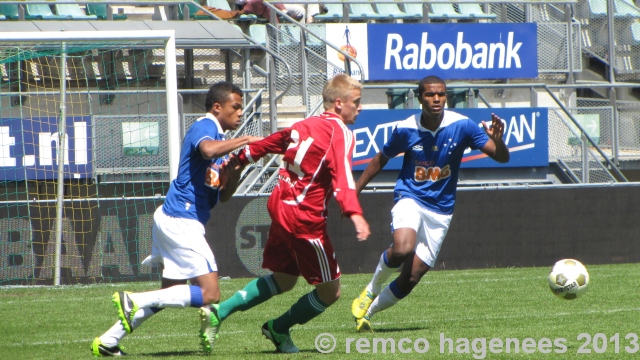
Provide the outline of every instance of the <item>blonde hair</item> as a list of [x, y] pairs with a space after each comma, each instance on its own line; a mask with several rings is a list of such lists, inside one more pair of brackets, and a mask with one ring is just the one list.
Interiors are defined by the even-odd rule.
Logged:
[[323, 103], [325, 110], [333, 108], [335, 100], [339, 98], [344, 100], [348, 97], [351, 90], [357, 89], [362, 91], [363, 85], [357, 80], [345, 74], [339, 74], [328, 80], [324, 87], [322, 94], [323, 96]]

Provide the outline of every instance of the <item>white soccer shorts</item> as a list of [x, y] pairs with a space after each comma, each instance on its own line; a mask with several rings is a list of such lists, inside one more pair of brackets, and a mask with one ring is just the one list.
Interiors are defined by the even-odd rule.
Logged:
[[396, 203], [391, 212], [392, 216], [392, 231], [401, 228], [410, 228], [416, 231], [417, 236], [416, 241], [415, 253], [423, 262], [433, 268], [444, 239], [447, 233], [453, 215], [438, 214], [421, 206], [412, 198], [403, 198]]
[[163, 278], [181, 280], [194, 278], [212, 272], [217, 272], [217, 265], [213, 253], [204, 236], [205, 232], [204, 227], [198, 220], [174, 217], [164, 214], [161, 206], [155, 211], [152, 232], [153, 239], [152, 246], [152, 254], [142, 261], [143, 265], [153, 266], [164, 265]]

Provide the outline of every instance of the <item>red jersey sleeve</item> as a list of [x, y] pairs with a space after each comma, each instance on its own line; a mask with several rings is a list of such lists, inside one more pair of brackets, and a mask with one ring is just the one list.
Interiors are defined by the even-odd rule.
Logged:
[[261, 140], [245, 146], [238, 154], [237, 156], [243, 165], [256, 162], [261, 158], [268, 154], [284, 154], [291, 142], [291, 127], [272, 134], [269, 136]]
[[340, 207], [344, 216], [349, 217], [354, 214], [362, 215], [363, 213], [357, 196], [355, 183], [352, 172], [352, 154], [354, 145], [353, 140], [353, 134], [345, 125], [341, 123], [336, 124], [335, 137], [331, 147], [332, 154], [330, 164], [330, 169], [332, 176], [332, 183], [334, 191], [334, 196]]

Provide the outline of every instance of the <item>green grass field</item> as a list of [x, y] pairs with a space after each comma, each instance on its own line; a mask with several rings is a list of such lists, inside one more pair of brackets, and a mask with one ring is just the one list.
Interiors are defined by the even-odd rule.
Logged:
[[[370, 279], [370, 274], [342, 276], [342, 298], [322, 315], [305, 325], [294, 328], [292, 336], [301, 353], [292, 355], [274, 354], [272, 344], [261, 335], [260, 328], [264, 321], [279, 315], [311, 288], [301, 281], [294, 290], [246, 312], [235, 314], [224, 322], [213, 354], [208, 356], [200, 352], [197, 335], [198, 318], [196, 309], [167, 309], [150, 319], [121, 343], [134, 358], [190, 359], [208, 357], [244, 359], [300, 359], [304, 358], [343, 359], [361, 359], [394, 357], [410, 359], [425, 358], [470, 359], [550, 359], [583, 358], [606, 359], [639, 358], [640, 339], [624, 339], [629, 334], [640, 334], [640, 291], [638, 286], [640, 264], [588, 266], [591, 277], [591, 284], [586, 294], [577, 300], [569, 301], [557, 298], [549, 291], [546, 278], [549, 268], [525, 268], [437, 271], [427, 274], [413, 292], [396, 306], [376, 315], [372, 320], [376, 333], [356, 334], [350, 312], [350, 304]], [[116, 321], [117, 317], [110, 300], [111, 293], [122, 290], [141, 291], [156, 289], [159, 283], [126, 283], [54, 288], [0, 288], [0, 359], [85, 359], [91, 357], [89, 349], [92, 339], [102, 333]], [[329, 355], [318, 352], [314, 344], [316, 337], [329, 332], [336, 340], [336, 346]], [[244, 285], [249, 279], [233, 279], [220, 282], [224, 300]], [[386, 353], [382, 353], [383, 346], [376, 338], [396, 341], [394, 354], [390, 342], [386, 343]], [[506, 345], [508, 337], [521, 343], [516, 354], [512, 339], [509, 354]], [[430, 343], [427, 353], [417, 353], [413, 346], [415, 341], [420, 351], [424, 350], [424, 338]], [[397, 345], [404, 338], [403, 348], [409, 353], [401, 353]], [[441, 345], [441, 337], [452, 340]], [[579, 339], [581, 332], [589, 335]]]

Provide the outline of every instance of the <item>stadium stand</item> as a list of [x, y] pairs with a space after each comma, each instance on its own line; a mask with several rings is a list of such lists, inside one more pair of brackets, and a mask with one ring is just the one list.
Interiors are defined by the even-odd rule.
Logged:
[[318, 14], [314, 15], [314, 21], [319, 22], [341, 22], [343, 18], [343, 8], [341, 4], [325, 4], [327, 11], [326, 13]]
[[263, 46], [266, 46], [267, 35], [266, 30], [266, 25], [262, 24], [251, 24], [249, 27], [249, 35], [254, 41]]
[[640, 23], [636, 22], [636, 23], [631, 24], [631, 32], [633, 40], [635, 44], [640, 44]]
[[179, 19], [181, 20], [185, 20], [184, 15], [185, 11], [184, 10], [185, 6], [186, 6], [189, 12], [189, 16], [188, 17], [189, 19], [200, 20], [208, 20], [212, 19], [210, 16], [206, 15], [201, 15], [195, 14], [201, 9], [194, 4], [195, 3], [189, 2], [188, 3], [180, 4], [177, 5]]
[[[108, 4], [88, 3], [86, 6], [86, 11], [87, 15], [95, 15], [98, 19], [103, 20], [109, 20]], [[111, 16], [112, 16], [111, 20], [126, 20], [128, 15], [122, 14], [113, 14], [112, 12]]]
[[[211, 7], [224, 10], [230, 11], [232, 10], [229, 4], [226, 0], [207, 0], [206, 4]], [[233, 21], [238, 22], [248, 22], [252, 24], [255, 23], [259, 20], [258, 16], [251, 14], [242, 14], [236, 20], [234, 17]], [[261, 20], [266, 21], [265, 18]]]
[[379, 14], [383, 16], [385, 20], [396, 21], [394, 20], [411, 21], [418, 21], [422, 19], [422, 14], [409, 14], [399, 8], [398, 4], [384, 3], [377, 3], [376, 6]]
[[464, 3], [460, 3], [457, 5], [460, 14], [465, 16], [475, 21], [480, 20], [489, 20], [496, 19], [498, 15], [490, 13], [490, 14], [484, 12], [481, 5], [479, 4]]
[[372, 4], [349, 4], [349, 15], [350, 21], [358, 22], [359, 21], [365, 21], [365, 22], [382, 20], [387, 18], [386, 16], [376, 13], [371, 5]]
[[469, 16], [458, 13], [455, 9], [452, 3], [430, 3], [431, 11], [428, 16], [433, 20], [442, 20], [447, 21], [458, 20], [462, 19], [469, 20]]
[[56, 13], [60, 16], [64, 16], [68, 19], [77, 20], [96, 20], [98, 19], [97, 15], [88, 15], [84, 13], [80, 5], [76, 4], [56, 4], [54, 5]]
[[[14, 20], [20, 20], [20, 5], [16, 4], [0, 4], [0, 15], [4, 15], [7, 19]], [[40, 20], [43, 19], [39, 16], [25, 15], [23, 9], [23, 20]]]
[[422, 20], [424, 16], [423, 11], [423, 4], [413, 3], [405, 3], [404, 5], [400, 5], [401, 8], [404, 7], [404, 12], [409, 16], [413, 17], [417, 17], [420, 21]]
[[30, 16], [37, 16], [44, 20], [71, 20], [72, 18], [66, 15], [59, 15], [53, 14], [49, 5], [47, 4], [28, 4], [28, 2], [25, 6], [25, 15]]
[[618, 16], [627, 16], [636, 19], [640, 19], [640, 10], [634, 5], [626, 2], [622, 0], [615, 0], [614, 2], [616, 14]]

